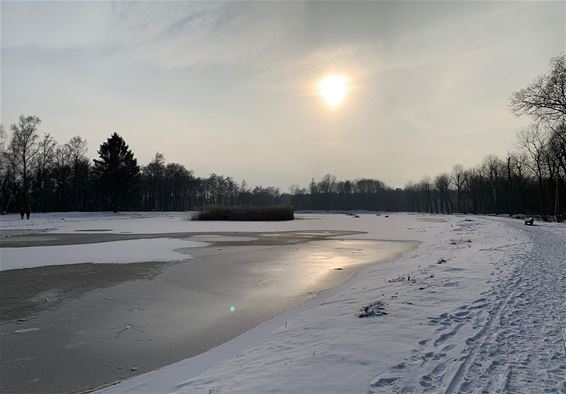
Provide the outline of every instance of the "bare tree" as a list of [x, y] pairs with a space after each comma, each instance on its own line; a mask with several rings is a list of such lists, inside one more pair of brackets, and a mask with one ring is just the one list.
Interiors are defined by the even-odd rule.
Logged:
[[49, 187], [49, 172], [53, 165], [57, 144], [54, 138], [46, 132], [38, 143], [38, 152], [35, 158], [35, 177], [34, 188], [35, 195], [34, 199], [39, 202], [40, 207], [45, 202]]
[[519, 140], [522, 146], [526, 151], [530, 158], [530, 160], [526, 163], [536, 177], [540, 194], [541, 216], [546, 219], [546, 196], [544, 184], [545, 174], [544, 162], [546, 151], [546, 145], [545, 138], [538, 124], [533, 124], [528, 128], [522, 129], [519, 135]]
[[57, 147], [54, 157], [53, 174], [55, 185], [57, 204], [62, 211], [68, 207], [69, 199], [69, 191], [72, 172], [71, 155], [69, 144], [64, 144]]
[[87, 141], [79, 136], [75, 136], [71, 138], [68, 144], [70, 151], [71, 159], [75, 165], [80, 161], [84, 159], [87, 151]]
[[566, 176], [566, 123], [561, 123], [556, 126], [551, 128], [551, 134], [548, 143], [550, 152], [553, 156], [561, 168], [564, 176]]
[[31, 167], [34, 159], [39, 150], [37, 128], [41, 121], [37, 116], [25, 116], [21, 115], [18, 124], [11, 125], [12, 137], [8, 148], [16, 173], [16, 178], [20, 185], [21, 205], [21, 209], [30, 209], [31, 199]]
[[147, 205], [153, 210], [163, 210], [164, 189], [163, 184], [165, 173], [165, 159], [163, 154], [157, 152], [155, 155], [153, 160], [146, 166], [142, 170], [142, 178], [146, 186], [147, 195], [143, 197], [147, 200]]
[[325, 203], [324, 204], [327, 211], [330, 209], [330, 203], [331, 197], [336, 191], [337, 184], [337, 180], [335, 176], [330, 174], [326, 174], [321, 180], [318, 184], [318, 190], [323, 194]]
[[72, 169], [72, 191], [71, 196], [74, 208], [79, 210], [83, 209], [83, 201], [85, 193], [86, 182], [88, 182], [88, 170], [90, 163], [86, 156], [87, 148], [87, 140], [82, 138], [79, 136], [75, 136], [70, 139], [67, 145], [68, 146]]
[[450, 199], [449, 191], [450, 185], [450, 176], [447, 174], [440, 174], [435, 179], [435, 187], [438, 193], [438, 197], [440, 204], [440, 213], [452, 213], [453, 209], [452, 207], [452, 203]]
[[0, 124], [0, 214], [4, 214], [5, 210], [7, 209], [12, 198], [12, 191], [10, 185], [12, 179], [11, 168], [8, 152], [6, 150], [6, 143], [7, 135], [2, 124]]
[[465, 174], [464, 167], [460, 164], [458, 164], [453, 167], [452, 172], [451, 178], [453, 183], [456, 188], [457, 198], [457, 207], [458, 213], [463, 213], [462, 206], [462, 194], [464, 186], [465, 180]]
[[517, 116], [526, 115], [531, 115], [538, 122], [543, 121], [552, 123], [558, 121], [564, 121], [566, 118], [566, 56], [562, 55], [551, 59], [550, 64], [551, 68], [550, 72], [537, 77], [529, 86], [514, 93], [511, 100], [511, 109]]
[[2, 124], [0, 124], [0, 181], [3, 182], [5, 176], [8, 168], [8, 159], [5, 152], [6, 148], [5, 144], [7, 136], [7, 135]]
[[545, 142], [543, 157], [546, 173], [546, 179], [548, 184], [549, 194], [551, 196], [550, 201], [551, 207], [554, 207], [554, 216], [558, 221], [559, 203], [559, 189], [560, 169], [560, 165], [558, 159], [552, 150], [551, 136], [548, 136]]
[[566, 123], [563, 122], [552, 128], [552, 131], [548, 143], [548, 151], [557, 167], [555, 190], [555, 216], [557, 220], [560, 220], [559, 216], [560, 208], [559, 206], [560, 202], [560, 197], [559, 193], [561, 184], [564, 184], [566, 177]]
[[[307, 190], [305, 188], [301, 188], [298, 184], [292, 184], [289, 188], [289, 193], [295, 195], [303, 195], [307, 194]], [[245, 191], [245, 181], [243, 181], [240, 190], [242, 190], [242, 187]]]
[[433, 190], [430, 179], [428, 176], [422, 180], [418, 183], [417, 187], [420, 193], [423, 197], [424, 207], [424, 211], [431, 213], [437, 212], [436, 205], [433, 206]]
[[501, 176], [504, 172], [505, 166], [501, 159], [494, 155], [488, 155], [484, 160], [482, 167], [482, 171], [489, 182], [490, 195], [491, 199], [491, 209], [495, 214], [499, 213], [499, 206], [500, 200], [499, 198], [498, 187], [500, 184]]
[[2, 153], [3, 154], [5, 150], [5, 143], [7, 136], [7, 135], [2, 124], [0, 124], [0, 153]]
[[43, 137], [38, 143], [38, 151], [36, 157], [35, 164], [36, 170], [36, 174], [40, 177], [45, 174], [47, 170], [51, 165], [53, 163], [54, 159], [55, 152], [57, 148], [57, 143], [53, 137], [48, 133], [47, 133], [43, 135]]
[[486, 213], [485, 190], [485, 181], [481, 169], [471, 169], [464, 171], [464, 188], [469, 196], [470, 197], [472, 213], [476, 214], [481, 213]]
[[506, 189], [507, 193], [506, 197], [508, 210], [509, 215], [518, 212], [525, 212], [525, 198], [524, 194], [526, 186], [529, 180], [527, 176], [527, 163], [529, 159], [525, 151], [508, 153], [506, 161], [507, 176]]

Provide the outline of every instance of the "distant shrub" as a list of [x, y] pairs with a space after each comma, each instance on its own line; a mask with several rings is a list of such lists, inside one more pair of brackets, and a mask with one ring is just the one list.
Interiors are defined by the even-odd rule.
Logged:
[[192, 219], [193, 220], [235, 221], [285, 221], [294, 219], [294, 209], [290, 206], [217, 206], [209, 206], [195, 215]]

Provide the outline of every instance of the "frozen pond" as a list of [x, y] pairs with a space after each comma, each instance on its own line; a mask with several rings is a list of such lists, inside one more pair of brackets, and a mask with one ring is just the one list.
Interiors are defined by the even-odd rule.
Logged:
[[194, 236], [188, 239], [213, 242], [210, 247], [190, 248], [191, 259], [175, 263], [79, 264], [0, 272], [1, 295], [3, 300], [1, 333], [2, 365], [0, 384], [0, 392], [76, 392], [98, 387], [199, 354], [232, 338], [287, 309], [297, 306], [319, 292], [342, 283], [363, 265], [389, 260], [416, 246], [416, 242], [329, 239], [338, 232], [304, 232], [282, 233], [268, 237], [264, 234]]

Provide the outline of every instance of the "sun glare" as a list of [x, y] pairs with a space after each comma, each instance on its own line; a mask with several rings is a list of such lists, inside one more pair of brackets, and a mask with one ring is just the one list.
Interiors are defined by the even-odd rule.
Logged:
[[345, 78], [341, 76], [337, 75], [331, 75], [321, 80], [318, 85], [318, 92], [323, 99], [330, 107], [334, 108], [339, 106], [343, 101], [349, 89], [348, 84]]

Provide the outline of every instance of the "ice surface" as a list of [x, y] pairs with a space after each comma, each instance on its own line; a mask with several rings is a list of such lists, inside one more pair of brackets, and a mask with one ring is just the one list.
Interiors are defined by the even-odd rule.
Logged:
[[54, 265], [85, 263], [123, 263], [157, 261], [175, 261], [189, 259], [190, 255], [177, 252], [176, 249], [193, 247], [206, 246], [207, 243], [187, 240], [164, 238], [118, 241], [99, 243], [57, 246], [11, 247], [0, 249], [0, 271], [15, 269]]
[[318, 230], [343, 230], [364, 231], [369, 233], [353, 237], [357, 239], [412, 240], [421, 240], [432, 234], [425, 229], [446, 223], [431, 223], [415, 220], [423, 215], [398, 214], [389, 217], [364, 214], [357, 218], [342, 214], [296, 214], [297, 220], [278, 222], [244, 222], [222, 221], [188, 221], [189, 213], [153, 213], [85, 213], [73, 212], [66, 213], [33, 214], [31, 221], [20, 220], [19, 215], [10, 215], [0, 216], [0, 234], [4, 232], [49, 233], [98, 232], [103, 228], [105, 233], [120, 233], [145, 234], [191, 232], [272, 232]]

